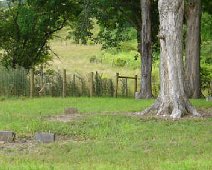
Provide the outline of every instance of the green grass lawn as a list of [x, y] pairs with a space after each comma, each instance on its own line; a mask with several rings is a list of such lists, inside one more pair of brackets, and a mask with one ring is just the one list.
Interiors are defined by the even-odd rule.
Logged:
[[[19, 139], [32, 139], [35, 132], [40, 131], [53, 132], [62, 139], [50, 144], [41, 144], [33, 142], [29, 144], [18, 145], [10, 143], [11, 147], [5, 147], [10, 144], [0, 144], [0, 170], [64, 170], [132, 170], [208, 170], [212, 169], [212, 118], [183, 119], [178, 121], [162, 120], [154, 118], [143, 118], [134, 116], [130, 116], [124, 113], [140, 111], [152, 104], [154, 100], [144, 100], [104, 98], [68, 98], [64, 99], [58, 98], [43, 98], [39, 99], [8, 99], [0, 101], [0, 130], [11, 130], [16, 132]], [[67, 123], [52, 121], [48, 121], [46, 118], [53, 115], [62, 114], [65, 107], [77, 107], [82, 117]], [[192, 100], [192, 103], [199, 109], [203, 109], [211, 110], [212, 103], [201, 100]]]

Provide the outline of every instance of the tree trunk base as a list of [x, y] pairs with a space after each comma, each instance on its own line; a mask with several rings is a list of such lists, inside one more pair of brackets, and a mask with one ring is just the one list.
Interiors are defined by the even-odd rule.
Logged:
[[136, 99], [149, 99], [153, 98], [153, 95], [151, 94], [146, 93], [148, 94], [142, 94], [140, 91], [140, 94], [139, 92], [137, 96], [136, 94]]
[[155, 115], [161, 117], [168, 117], [172, 119], [179, 119], [184, 116], [187, 115], [191, 115], [195, 117], [201, 117], [201, 113], [200, 115], [197, 111], [190, 103], [187, 99], [184, 99], [182, 103], [182, 101], [178, 101], [172, 102], [168, 101], [164, 102], [159, 97], [153, 105], [142, 112], [138, 112], [134, 114], [139, 115], [150, 115], [148, 114]]

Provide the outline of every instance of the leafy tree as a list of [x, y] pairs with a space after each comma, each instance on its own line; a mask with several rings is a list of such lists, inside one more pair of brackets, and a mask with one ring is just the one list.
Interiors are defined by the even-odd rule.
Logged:
[[211, 11], [212, 5], [212, 1], [210, 0], [201, 0], [202, 6], [202, 11], [206, 12], [210, 14], [212, 14], [212, 9]]
[[208, 41], [212, 41], [212, 28], [211, 30], [212, 26], [212, 14], [208, 13], [209, 12], [205, 12], [202, 14], [201, 29], [201, 39], [203, 42]]
[[9, 67], [16, 67], [16, 65], [22, 66], [26, 68], [30, 68], [36, 65], [44, 62], [49, 59], [49, 51], [48, 40], [52, 38], [55, 32], [63, 28], [67, 24], [68, 20], [72, 22], [76, 19], [76, 15], [80, 12], [77, 11], [78, 7], [78, 1], [74, 0], [73, 1], [67, 0], [24, 0], [26, 1], [18, 0], [14, 0], [8, 2], [7, 8], [1, 8], [0, 13], [0, 48], [4, 51], [3, 53], [2, 62], [4, 66]]
[[[143, 36], [141, 35], [142, 31], [142, 26], [141, 7], [140, 0], [129, 1], [127, 0], [84, 0], [84, 11], [81, 16], [82, 19], [79, 19], [79, 21], [84, 21], [76, 27], [75, 36], [77, 39], [81, 39], [81, 42], [86, 43], [87, 38], [92, 38], [92, 31], [91, 31], [94, 19], [96, 20], [98, 25], [100, 26], [100, 30], [98, 36], [95, 40], [103, 44], [103, 48], [119, 47], [120, 42], [127, 40], [130, 38], [126, 33], [129, 28], [134, 28], [137, 33], [138, 51], [140, 54], [142, 62], [142, 71], [141, 77], [142, 75], [142, 80], [141, 84], [146, 86], [141, 86], [142, 92], [143, 90], [142, 97], [147, 98], [152, 96], [151, 87], [151, 81], [143, 82], [148, 74], [148, 79], [151, 79], [151, 69], [152, 65], [150, 61], [145, 61], [149, 59], [144, 55], [142, 56], [142, 44], [141, 46]], [[157, 42], [156, 36], [158, 32], [158, 19], [157, 0], [151, 0], [151, 8], [150, 13], [151, 19], [148, 21], [154, 23], [152, 27], [152, 38], [153, 42]], [[146, 68], [148, 68], [149, 71], [146, 71]], [[145, 90], [149, 88], [151, 90]], [[151, 54], [150, 52], [150, 57], [152, 57]], [[150, 63], [147, 65], [145, 64]]]
[[184, 91], [183, 65], [182, 55], [183, 53], [183, 24], [184, 4], [184, 0], [174, 0], [176, 1], [168, 0], [159, 0], [158, 5], [159, 9], [160, 23], [160, 31], [158, 36], [160, 39], [161, 50], [160, 53], [160, 83], [161, 87], [160, 90], [160, 94], [158, 98], [152, 107], [143, 112], [143, 114], [153, 111], [158, 115], [165, 116], [169, 116], [175, 119], [180, 117], [186, 114], [191, 114], [195, 116], [199, 116], [196, 110], [191, 105]]

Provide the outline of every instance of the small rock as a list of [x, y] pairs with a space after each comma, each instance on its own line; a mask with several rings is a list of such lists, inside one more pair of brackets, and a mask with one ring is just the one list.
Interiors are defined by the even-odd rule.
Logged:
[[7, 142], [14, 142], [15, 140], [15, 138], [16, 134], [14, 132], [10, 131], [0, 131], [0, 141]]
[[64, 111], [65, 114], [73, 114], [78, 113], [78, 110], [75, 108], [65, 108]]
[[55, 134], [51, 133], [48, 133], [42, 132], [40, 133], [36, 133], [35, 136], [35, 140], [39, 142], [48, 143], [54, 142], [55, 140]]
[[212, 101], [212, 96], [208, 96], [207, 98], [206, 96], [206, 101]]
[[5, 141], [0, 141], [0, 145], [5, 144]]
[[135, 99], [140, 99], [140, 92], [135, 92]]

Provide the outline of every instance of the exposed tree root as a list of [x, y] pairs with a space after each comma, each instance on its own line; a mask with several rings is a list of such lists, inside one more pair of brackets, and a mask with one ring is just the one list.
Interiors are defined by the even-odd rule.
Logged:
[[184, 116], [187, 115], [191, 115], [195, 117], [201, 117], [201, 113], [200, 115], [197, 111], [190, 103], [187, 99], [185, 99], [181, 101], [176, 101], [172, 102], [169, 100], [165, 102], [158, 98], [154, 104], [153, 105], [142, 112], [138, 112], [134, 114], [139, 115], [147, 115], [152, 114], [161, 117], [169, 117], [173, 119], [179, 119]]

